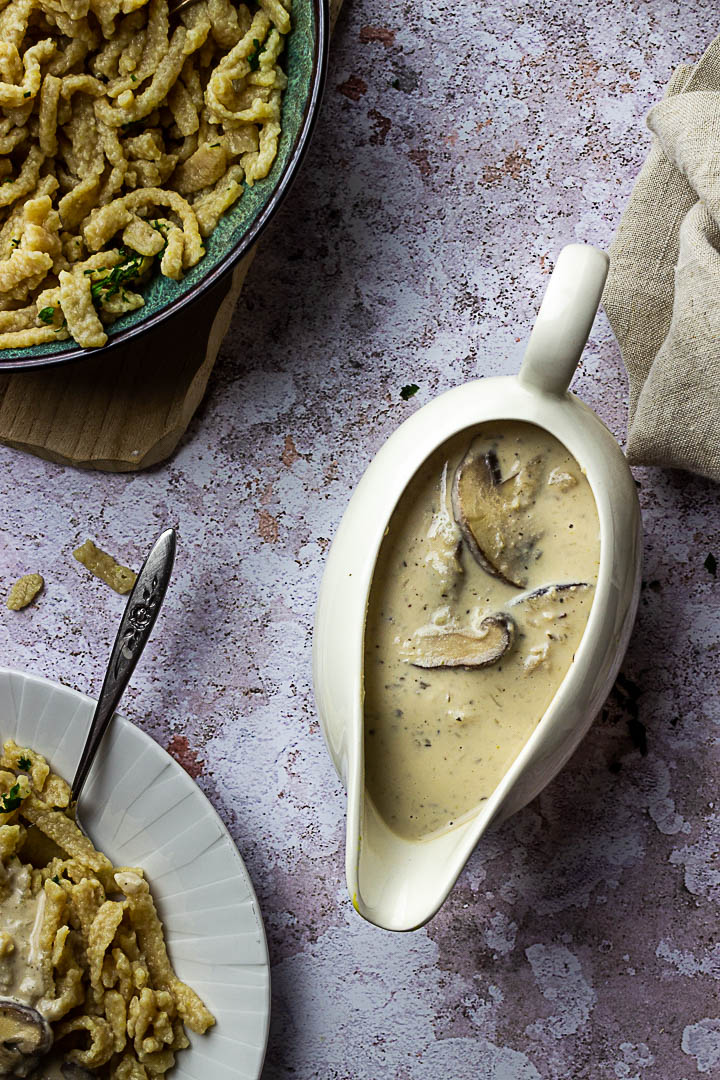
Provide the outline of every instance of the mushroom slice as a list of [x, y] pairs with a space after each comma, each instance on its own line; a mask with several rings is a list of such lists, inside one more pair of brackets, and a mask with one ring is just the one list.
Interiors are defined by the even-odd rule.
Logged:
[[534, 501], [545, 466], [539, 457], [532, 458], [503, 481], [498, 459], [494, 450], [473, 443], [456, 469], [452, 487], [452, 509], [464, 541], [478, 564], [491, 575], [519, 588], [526, 584], [526, 564], [539, 537], [527, 512]]
[[28, 1076], [52, 1046], [53, 1038], [51, 1027], [45, 1018], [33, 1008], [10, 999], [0, 999], [0, 1077], [24, 1078]]
[[513, 598], [509, 604], [514, 607], [522, 605], [526, 621], [532, 626], [545, 626], [549, 629], [551, 625], [562, 635], [562, 621], [575, 613], [585, 602], [588, 593], [594, 589], [592, 584], [581, 582], [546, 585]]
[[93, 1080], [93, 1074], [85, 1068], [74, 1063], [66, 1062], [61, 1067], [61, 1073], [64, 1080]]
[[512, 619], [504, 614], [494, 614], [483, 619], [476, 630], [453, 627], [440, 627], [432, 624], [417, 631], [411, 640], [408, 661], [414, 666], [422, 668], [440, 668], [455, 667], [478, 668], [487, 666], [496, 662], [510, 650], [515, 636], [515, 625]]
[[512, 606], [523, 604], [539, 609], [549, 604], [564, 604], [568, 599], [593, 588], [592, 584], [585, 582], [571, 582], [569, 583], [554, 583], [539, 587], [533, 590], [514, 597], [509, 602]]

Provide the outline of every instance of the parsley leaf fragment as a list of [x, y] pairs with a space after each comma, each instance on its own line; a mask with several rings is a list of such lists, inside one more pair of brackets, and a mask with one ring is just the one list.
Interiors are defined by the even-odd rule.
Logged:
[[31, 766], [31, 760], [27, 757], [21, 756], [18, 761], [18, 765], [20, 770], [26, 772], [30, 770]]
[[717, 561], [715, 556], [711, 553], [709, 553], [704, 562], [704, 567], [713, 577], [717, 577]]
[[91, 294], [93, 301], [101, 303], [120, 292], [123, 283], [138, 278], [141, 272], [144, 262], [144, 256], [128, 249], [120, 249], [123, 261], [112, 268], [105, 276], [94, 281], [91, 286]]
[[260, 55], [263, 50], [264, 52], [264, 47], [258, 39], [254, 38], [253, 41], [254, 50], [247, 56], [248, 63], [252, 72], [256, 72], [259, 68], [260, 64]]
[[55, 309], [54, 306], [49, 306], [42, 309], [38, 312], [38, 317], [40, 321], [46, 324], [52, 323], [54, 316]]
[[5, 813], [9, 813], [17, 809], [21, 804], [24, 797], [20, 793], [20, 785], [17, 783], [10, 788], [9, 792], [3, 794], [0, 798], [0, 812]]
[[412, 397], [419, 391], [419, 386], [416, 384], [410, 384], [402, 387], [400, 391], [400, 397], [405, 401], [409, 400]]
[[153, 228], [160, 233], [165, 242], [162, 248], [157, 252], [157, 257], [162, 260], [163, 257], [167, 248], [168, 238], [168, 224], [162, 222], [157, 219], [153, 219], [150, 223]]

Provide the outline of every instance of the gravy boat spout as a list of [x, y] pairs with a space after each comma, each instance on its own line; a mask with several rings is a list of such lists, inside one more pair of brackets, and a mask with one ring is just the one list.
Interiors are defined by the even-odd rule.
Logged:
[[[550, 281], [518, 376], [480, 379], [445, 392], [404, 422], [379, 451], [355, 490], [329, 552], [317, 606], [313, 651], [315, 696], [327, 747], [348, 794], [346, 865], [348, 889], [357, 912], [382, 928], [398, 931], [416, 929], [435, 914], [453, 886], [468, 857], [491, 824], [503, 820], [532, 800], [567, 762], [612, 688], [629, 640], [640, 594], [641, 524], [635, 485], [621, 450], [599, 418], [568, 389], [597, 310], [607, 270], [607, 256], [588, 246], [572, 245], [562, 250]], [[596, 505], [599, 542], [597, 580], [586, 626], [568, 669], [543, 715], [489, 796], [451, 828], [411, 840], [389, 827], [368, 794], [364, 745], [364, 644], [369, 597], [381, 545], [399, 500], [427, 458], [452, 437], [490, 421], [523, 422], [548, 432], [568, 452], [588, 481]]]

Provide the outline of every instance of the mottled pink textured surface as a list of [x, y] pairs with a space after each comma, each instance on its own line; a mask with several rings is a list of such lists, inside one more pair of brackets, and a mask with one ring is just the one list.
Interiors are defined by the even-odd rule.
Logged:
[[[637, 469], [646, 532], [644, 590], [622, 682], [571, 763], [542, 796], [481, 844], [443, 910], [426, 929], [396, 937], [363, 924], [346, 898], [343, 869], [344, 799], [318, 729], [310, 683], [311, 618], [325, 553], [349, 494], [373, 454], [398, 423], [438, 392], [474, 376], [513, 372], [556, 251], [568, 240], [608, 245], [649, 142], [643, 119], [677, 63], [698, 57], [720, 24], [711, 0], [635, 0], [621, 4], [348, 0], [337, 31], [325, 105], [305, 169], [261, 247], [202, 408], [172, 462], [136, 477], [68, 471], [7, 450], [0, 450], [0, 555], [4, 579], [39, 569], [47, 579], [46, 593], [25, 613], [1, 613], [2, 661], [94, 692], [124, 601], [87, 576], [69, 553], [87, 535], [135, 566], [153, 535], [167, 523], [180, 527], [180, 553], [167, 606], [123, 711], [171, 750], [196, 778], [230, 827], [251, 872], [264, 913], [273, 965], [274, 1009], [265, 1077], [330, 1080], [567, 1080], [678, 1080], [720, 1075], [720, 940], [720, 809], [715, 806], [718, 777], [718, 584], [703, 561], [720, 547], [717, 488], [687, 475]], [[623, 440], [627, 387], [617, 348], [601, 314], [574, 387]], [[421, 390], [405, 404], [399, 388], [414, 381]]]

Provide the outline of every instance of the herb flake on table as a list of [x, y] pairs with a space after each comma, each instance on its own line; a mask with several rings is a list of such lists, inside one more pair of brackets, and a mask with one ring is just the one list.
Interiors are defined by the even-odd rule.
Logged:
[[717, 561], [715, 555], [709, 552], [704, 562], [704, 567], [713, 577], [717, 577]]
[[409, 384], [402, 387], [400, 391], [400, 396], [402, 400], [407, 401], [419, 391], [419, 386], [416, 384]]

